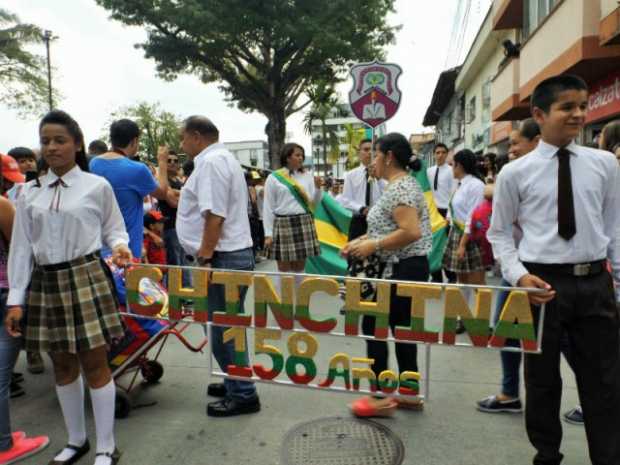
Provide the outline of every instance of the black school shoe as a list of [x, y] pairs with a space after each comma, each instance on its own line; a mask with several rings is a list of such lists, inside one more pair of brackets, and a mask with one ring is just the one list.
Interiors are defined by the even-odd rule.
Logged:
[[207, 415], [213, 417], [227, 417], [245, 414], [258, 413], [261, 409], [260, 402], [258, 396], [254, 400], [246, 401], [241, 401], [234, 399], [224, 399], [214, 402], [209, 403], [207, 406]]
[[207, 394], [208, 396], [221, 398], [226, 397], [227, 391], [226, 387], [225, 387], [224, 383], [212, 383], [208, 385]]
[[577, 407], [567, 412], [563, 416], [565, 421], [571, 424], [583, 426], [584, 424], [583, 413], [581, 407], [577, 405]]
[[23, 396], [26, 393], [22, 386], [17, 382], [15, 381], [11, 381], [10, 386], [10, 399], [15, 398]]
[[105, 456], [111, 458], [111, 460], [110, 464], [113, 465], [117, 465], [120, 460], [122, 454], [116, 447], [113, 453], [105, 452], [100, 452], [95, 454], [97, 458], [97, 456]]
[[[90, 451], [90, 444], [88, 438], [82, 446], [77, 446], [68, 444], [64, 447], [75, 451], [75, 453], [72, 457], [67, 460], [63, 461], [59, 461], [55, 460], [50, 461], [48, 465], [71, 465], [77, 462]], [[56, 455], [60, 454], [63, 450], [59, 450]]]
[[520, 399], [515, 399], [507, 401], [501, 401], [495, 396], [490, 396], [477, 402], [477, 410], [487, 413], [520, 413], [523, 411], [522, 404]]

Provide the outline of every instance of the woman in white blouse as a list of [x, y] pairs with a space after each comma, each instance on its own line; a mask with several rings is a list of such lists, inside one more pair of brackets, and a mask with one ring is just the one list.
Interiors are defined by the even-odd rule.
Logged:
[[115, 339], [124, 335], [111, 276], [98, 255], [103, 243], [112, 249], [114, 262], [121, 267], [131, 260], [127, 232], [111, 186], [105, 179], [88, 173], [82, 132], [76, 121], [63, 111], [52, 111], [42, 119], [39, 129], [42, 154], [50, 169], [37, 183], [32, 182], [18, 200], [8, 263], [9, 291], [5, 324], [10, 335], [20, 337], [24, 305], [29, 308], [25, 328], [25, 345], [27, 350], [35, 352], [49, 352], [54, 368], [57, 394], [68, 432], [68, 443], [50, 463], [54, 465], [72, 464], [90, 450], [85, 426], [84, 411], [84, 387], [80, 371], [83, 372], [90, 389], [97, 436], [96, 465], [115, 465], [121, 456], [115, 446], [113, 431], [115, 404], [115, 388], [107, 361], [107, 346]]
[[305, 156], [303, 147], [294, 143], [288, 143], [283, 146], [280, 157], [282, 168], [272, 173], [267, 179], [264, 190], [263, 221], [265, 232], [265, 247], [268, 251], [268, 258], [277, 260], [278, 270], [284, 272], [303, 272], [305, 265], [306, 258], [320, 255], [320, 249], [313, 217], [314, 206], [320, 202], [322, 196], [321, 185], [321, 180], [303, 167]]
[[449, 203], [450, 232], [443, 259], [443, 267], [457, 274], [458, 282], [464, 284], [485, 284], [484, 268], [480, 248], [474, 241], [469, 240], [472, 212], [484, 199], [484, 183], [480, 180], [476, 162], [476, 156], [469, 149], [464, 149], [455, 154], [453, 161], [453, 173], [458, 185]]

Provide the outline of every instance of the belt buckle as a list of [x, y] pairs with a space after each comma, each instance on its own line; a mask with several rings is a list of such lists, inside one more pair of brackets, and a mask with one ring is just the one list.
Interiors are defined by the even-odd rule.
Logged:
[[580, 264], [574, 265], [573, 270], [573, 275], [579, 277], [588, 276], [590, 273], [591, 268], [591, 264], [590, 263], [586, 263], [584, 264]]

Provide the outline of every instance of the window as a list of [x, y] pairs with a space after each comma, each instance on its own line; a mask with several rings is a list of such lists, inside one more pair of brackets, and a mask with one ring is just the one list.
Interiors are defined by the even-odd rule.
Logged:
[[466, 123], [470, 123], [474, 121], [476, 118], [476, 96], [472, 97], [466, 109]]
[[526, 39], [542, 22], [550, 13], [554, 6], [561, 0], [524, 0], [524, 6], [525, 8], [524, 15], [523, 38]]
[[483, 84], [482, 89], [482, 111], [481, 116], [483, 124], [490, 122], [491, 116], [491, 78]]

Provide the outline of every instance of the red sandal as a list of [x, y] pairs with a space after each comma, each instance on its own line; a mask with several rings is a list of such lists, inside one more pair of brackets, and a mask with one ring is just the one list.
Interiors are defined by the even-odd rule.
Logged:
[[376, 417], [388, 417], [393, 415], [398, 405], [395, 401], [391, 399], [384, 405], [380, 405], [378, 400], [370, 397], [363, 397], [353, 402], [349, 407], [354, 415], [361, 418]]

